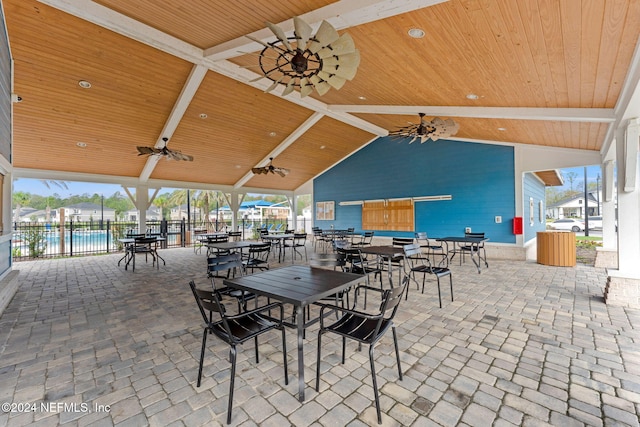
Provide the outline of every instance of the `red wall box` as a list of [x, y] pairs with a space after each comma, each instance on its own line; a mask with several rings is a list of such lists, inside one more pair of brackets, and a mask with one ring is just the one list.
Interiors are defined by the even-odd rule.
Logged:
[[523, 218], [521, 217], [514, 217], [513, 220], [513, 234], [516, 235], [522, 235], [523, 233]]

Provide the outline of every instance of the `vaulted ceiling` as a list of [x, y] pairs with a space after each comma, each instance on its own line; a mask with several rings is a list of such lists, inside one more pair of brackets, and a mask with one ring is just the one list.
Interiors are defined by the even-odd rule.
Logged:
[[[295, 191], [348, 155], [391, 130], [419, 120], [417, 113], [424, 112], [428, 117], [454, 118], [461, 126], [455, 139], [498, 142], [601, 151], [610, 143], [621, 105], [635, 86], [638, 59], [634, 56], [640, 33], [640, 1], [630, 0], [583, 1], [579, 0], [372, 0], [366, 1], [344, 0], [241, 0], [208, 2], [152, 0], [2, 0], [14, 64], [14, 91], [23, 101], [14, 104], [13, 162], [17, 174], [79, 177], [100, 182], [130, 182], [247, 191]], [[352, 36], [362, 59], [354, 79], [320, 97], [316, 92], [302, 99], [297, 91], [284, 97], [280, 88], [266, 94], [271, 81], [259, 78], [256, 54], [263, 47], [244, 35], [270, 42], [276, 39], [264, 25], [267, 20], [292, 33], [294, 16], [300, 16], [316, 29], [323, 19]], [[193, 163], [137, 156], [136, 146], [157, 146], [165, 136], [169, 147], [195, 157]], [[251, 174], [251, 167], [266, 165], [272, 156], [274, 165], [292, 170], [288, 176]], [[414, 27], [424, 30], [424, 38], [411, 38], [407, 32]], [[88, 90], [79, 86], [79, 80], [92, 83]]]

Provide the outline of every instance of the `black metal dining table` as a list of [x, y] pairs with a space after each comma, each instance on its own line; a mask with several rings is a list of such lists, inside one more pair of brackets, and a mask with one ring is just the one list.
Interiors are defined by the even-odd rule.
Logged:
[[[124, 254], [119, 260], [117, 264], [119, 266], [124, 260], [125, 269], [126, 271], [133, 257], [131, 252], [131, 248], [136, 242], [136, 238], [130, 237], [132, 238], [126, 237], [128, 238], [120, 238], [116, 240], [123, 244], [124, 250]], [[153, 244], [156, 245], [156, 250], [158, 243], [166, 242], [166, 238], [162, 237], [152, 236], [147, 236], [150, 237], [155, 238], [155, 242], [148, 242], [149, 245]], [[161, 259], [166, 265], [166, 261], [156, 252], [157, 259], [158, 264]]]
[[304, 313], [306, 307], [322, 299], [348, 288], [363, 279], [361, 275], [313, 267], [306, 265], [292, 265], [245, 276], [225, 279], [224, 284], [229, 287], [250, 292], [259, 295], [293, 305], [295, 312], [295, 323], [287, 321], [284, 325], [297, 328], [299, 401], [303, 403], [305, 394], [303, 339], [306, 327], [318, 321], [317, 318], [306, 321]]
[[245, 241], [241, 240], [239, 241], [215, 242], [210, 242], [206, 244], [208, 250], [208, 254], [210, 249], [215, 249], [221, 251], [230, 251], [228, 252], [238, 250], [242, 256], [243, 248], [247, 248], [253, 245], [257, 244], [257, 242]]
[[485, 255], [484, 259], [479, 252], [480, 244], [489, 240], [489, 238], [477, 237], [451, 236], [447, 237], [436, 238], [435, 241], [444, 242], [446, 246], [446, 253], [449, 253], [448, 243], [452, 242], [454, 246], [453, 254], [449, 260], [450, 262], [455, 255], [455, 245], [465, 244], [473, 246], [471, 251], [470, 249], [470, 257], [476, 266], [479, 274], [481, 271], [481, 261], [483, 261], [487, 269], [488, 267], [488, 263]]
[[359, 248], [361, 253], [366, 254], [376, 255], [381, 263], [386, 261], [388, 264], [387, 269], [388, 273], [388, 277], [391, 287], [393, 287], [392, 272], [392, 259], [399, 257], [404, 256], [404, 252], [403, 248], [395, 246], [389, 245], [380, 245], [376, 246], [366, 246]]
[[260, 236], [263, 241], [275, 242], [278, 249], [278, 262], [283, 262], [286, 254], [284, 254], [285, 242], [287, 240], [291, 240], [294, 238], [294, 234], [290, 233], [285, 233], [281, 234], [272, 234]]

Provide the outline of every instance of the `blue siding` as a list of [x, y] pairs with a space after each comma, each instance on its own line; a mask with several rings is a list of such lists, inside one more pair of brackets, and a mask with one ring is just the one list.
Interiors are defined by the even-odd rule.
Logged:
[[[524, 205], [523, 214], [523, 220], [524, 242], [528, 241], [536, 237], [538, 231], [544, 231], [546, 228], [545, 185], [531, 173], [524, 174], [523, 187], [523, 201]], [[531, 225], [530, 216], [531, 212], [530, 207], [530, 199], [533, 199], [533, 225]], [[542, 221], [540, 221], [540, 200], [543, 204], [542, 209]]]
[[[465, 227], [471, 227], [473, 231], [484, 232], [494, 242], [515, 243], [510, 220], [515, 215], [514, 152], [513, 147], [443, 140], [421, 144], [398, 143], [387, 138], [380, 138], [314, 180], [314, 201], [336, 201], [336, 221], [315, 221], [316, 225], [324, 229], [333, 224], [336, 228], [354, 227], [361, 231], [361, 206], [338, 206], [339, 201], [383, 199], [451, 194], [451, 201], [415, 202], [415, 231], [426, 231], [430, 236], [463, 235]], [[376, 235], [387, 236], [407, 236], [413, 233], [376, 231]], [[494, 217], [500, 215], [504, 220], [500, 225], [494, 222]]]

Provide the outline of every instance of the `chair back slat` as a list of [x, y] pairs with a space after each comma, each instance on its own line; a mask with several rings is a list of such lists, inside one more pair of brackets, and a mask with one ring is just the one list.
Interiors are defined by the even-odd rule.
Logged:
[[242, 265], [240, 254], [236, 253], [231, 254], [223, 255], [212, 257], [207, 258], [207, 266], [209, 274], [212, 274], [233, 269], [241, 269]]
[[206, 311], [224, 314], [225, 312], [224, 306], [219, 301], [217, 294], [212, 291], [197, 289], [194, 281], [192, 279], [189, 284], [205, 324], [209, 325], [211, 322], [211, 318], [207, 316]]

